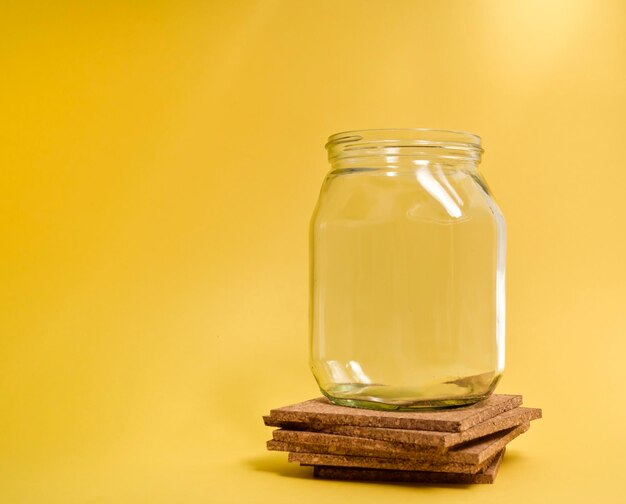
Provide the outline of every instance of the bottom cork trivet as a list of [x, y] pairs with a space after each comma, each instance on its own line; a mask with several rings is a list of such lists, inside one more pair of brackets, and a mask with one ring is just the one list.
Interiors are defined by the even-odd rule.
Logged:
[[353, 481], [371, 481], [440, 484], [492, 484], [495, 479], [506, 449], [502, 449], [493, 459], [487, 467], [475, 474], [444, 472], [392, 470], [378, 469], [319, 466], [314, 467], [314, 477], [322, 479], [327, 479]]

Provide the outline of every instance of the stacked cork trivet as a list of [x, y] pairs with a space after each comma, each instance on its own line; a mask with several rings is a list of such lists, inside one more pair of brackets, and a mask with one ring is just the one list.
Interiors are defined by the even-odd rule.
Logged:
[[531, 421], [541, 417], [541, 409], [522, 407], [522, 396], [499, 394], [467, 407], [446, 410], [403, 412], [381, 411], [353, 408], [334, 405], [323, 397], [272, 410], [269, 416], [263, 417], [266, 425], [280, 428], [273, 431], [273, 439], [267, 442], [267, 450], [288, 451], [288, 461], [314, 467], [315, 477], [331, 479], [436, 483], [494, 483], [507, 443], [529, 429]]

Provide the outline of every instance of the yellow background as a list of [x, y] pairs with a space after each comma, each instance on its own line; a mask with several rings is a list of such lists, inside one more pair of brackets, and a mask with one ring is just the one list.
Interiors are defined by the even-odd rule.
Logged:
[[[626, 160], [626, 3], [621, 1], [193, 1], [118, 1], [92, 2], [3, 2], [0, 19], [1, 60], [0, 191], [0, 500], [4, 503], [93, 503], [386, 502], [393, 500], [440, 502], [622, 502], [626, 412], [623, 362], [626, 351]], [[327, 165], [323, 145], [328, 134], [348, 129], [409, 126], [465, 129], [482, 135], [486, 152], [482, 169], [508, 222], [507, 370], [498, 392], [523, 393], [526, 405], [543, 407], [545, 416], [509, 448], [496, 485], [458, 488], [316, 481], [309, 469], [287, 464], [285, 454], [264, 452], [270, 433], [260, 418], [271, 408], [319, 395], [307, 364], [307, 225]]]

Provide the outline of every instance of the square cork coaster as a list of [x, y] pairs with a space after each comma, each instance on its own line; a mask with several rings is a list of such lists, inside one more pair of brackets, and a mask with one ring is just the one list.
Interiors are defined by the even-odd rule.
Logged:
[[[319, 429], [313, 429], [313, 425], [304, 423], [284, 422], [274, 422], [270, 425], [282, 427], [286, 430], [310, 431], [344, 436], [402, 443], [443, 451], [457, 445], [523, 424], [541, 418], [542, 411], [538, 408], [517, 407], [495, 416], [481, 423], [460, 432], [450, 432], [384, 428], [378, 427], [367, 427], [344, 425], [318, 425]], [[282, 441], [288, 441], [285, 437], [281, 439], [273, 438]]]
[[264, 417], [265, 425], [276, 426], [291, 424], [305, 424], [309, 430], [319, 430], [329, 426], [350, 426], [448, 432], [462, 432], [521, 405], [523, 397], [515, 395], [494, 394], [485, 400], [467, 407], [444, 410], [405, 412], [368, 410], [335, 405], [325, 398], [319, 398], [272, 410], [269, 416]]
[[[483, 437], [457, 446], [447, 451], [440, 451], [409, 444], [349, 437], [313, 432], [276, 430], [273, 434], [273, 440], [267, 442], [268, 450], [290, 451], [290, 460], [306, 464], [336, 466], [348, 465], [349, 466], [407, 470], [406, 465], [410, 463], [414, 470], [431, 470], [444, 471], [455, 470], [451, 464], [456, 464], [481, 467], [500, 451], [512, 440], [528, 430], [529, 422], [518, 426]], [[312, 462], [313, 458], [324, 455], [323, 465], [320, 461]], [[446, 469], [431, 469], [432, 465], [441, 466], [446, 465]], [[464, 469], [457, 472], [466, 472]]]
[[410, 471], [448, 472], [470, 474], [475, 474], [485, 467], [490, 461], [490, 459], [480, 464], [468, 464], [448, 461], [436, 460], [412, 460], [395, 458], [362, 456], [338, 455], [311, 453], [289, 452], [288, 459], [289, 462], [297, 462], [301, 465], [378, 469]]
[[415, 471], [358, 468], [324, 466], [314, 466], [314, 476], [318, 478], [327, 479], [353, 481], [372, 481], [438, 484], [492, 484], [495, 480], [506, 449], [502, 449], [483, 469], [474, 474], [449, 472]]

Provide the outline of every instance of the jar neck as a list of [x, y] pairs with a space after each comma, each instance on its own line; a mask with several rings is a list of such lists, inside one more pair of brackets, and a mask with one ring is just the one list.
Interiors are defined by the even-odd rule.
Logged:
[[408, 156], [358, 156], [331, 160], [331, 171], [346, 170], [358, 170], [363, 169], [374, 170], [403, 171], [416, 170], [424, 168], [439, 168], [448, 170], [471, 171], [476, 171], [478, 168], [478, 161], [440, 159], [442, 158], [428, 158]]
[[333, 170], [341, 170], [362, 168], [395, 170], [408, 169], [416, 169], [427, 166], [444, 166], [448, 169], [476, 170], [482, 154], [481, 142], [479, 137], [470, 133], [454, 131], [422, 129], [398, 129], [394, 130], [365, 130], [340, 133], [330, 136], [326, 146], [329, 160]]

